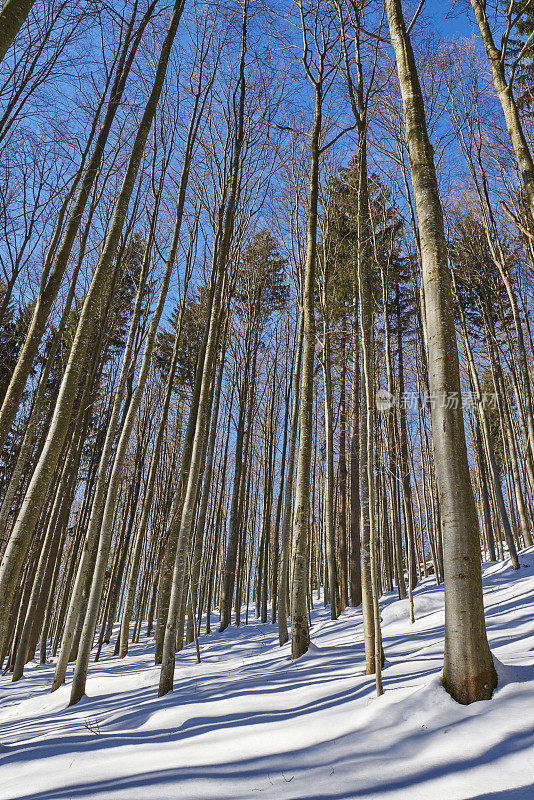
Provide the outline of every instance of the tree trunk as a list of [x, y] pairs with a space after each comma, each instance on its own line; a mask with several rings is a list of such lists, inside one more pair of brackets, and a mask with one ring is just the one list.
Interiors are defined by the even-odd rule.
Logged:
[[[445, 580], [445, 642], [443, 684], [454, 699], [464, 704], [490, 698], [497, 683], [497, 677], [486, 635], [483, 604], [478, 520], [469, 470], [461, 401], [461, 392], [451, 287], [441, 206], [431, 144], [428, 137], [423, 100], [413, 52], [403, 16], [400, 0], [385, 0], [392, 43], [395, 51], [404, 112], [404, 120], [421, 248], [423, 289], [428, 353], [429, 385], [432, 402], [432, 443], [442, 525]], [[449, 408], [451, 395], [457, 401]]]
[[293, 518], [292, 543], [291, 616], [291, 656], [294, 660], [307, 652], [310, 640], [307, 610], [307, 585], [311, 481], [311, 465], [313, 442], [313, 416], [315, 337], [315, 312], [314, 308], [319, 177], [319, 148], [322, 120], [322, 86], [319, 82], [315, 87], [315, 108], [314, 121], [311, 139], [309, 200], [305, 267], [302, 306], [304, 335], [302, 353], [302, 383], [300, 397], [299, 442]]
[[34, 0], [6, 0], [0, 12], [0, 62], [2, 61], [17, 34], [27, 18], [34, 4]]
[[292, 390], [290, 431], [284, 491], [284, 507], [282, 523], [281, 536], [280, 577], [278, 589], [278, 623], [279, 641], [280, 647], [288, 641], [288, 633], [287, 620], [288, 612], [287, 603], [289, 584], [290, 540], [293, 504], [292, 500], [296, 449], [298, 433], [300, 394], [304, 332], [303, 316], [300, 312], [299, 317], [295, 360], [292, 379]]
[[337, 524], [340, 561], [340, 612], [348, 606], [347, 544], [347, 473], [346, 450], [346, 330], [344, 327], [341, 338], [341, 364], [340, 387], [339, 420], [340, 427], [339, 442], [339, 501], [337, 519]]

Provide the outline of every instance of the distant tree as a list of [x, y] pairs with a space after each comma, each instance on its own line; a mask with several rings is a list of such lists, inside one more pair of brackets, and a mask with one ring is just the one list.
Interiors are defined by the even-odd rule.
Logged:
[[[0, 325], [0, 397], [4, 396], [16, 363], [20, 349], [23, 343], [30, 323], [32, 311], [32, 303], [17, 309], [14, 304], [10, 302]], [[0, 283], [0, 304], [5, 291], [5, 284]]]
[[287, 263], [281, 254], [278, 242], [266, 228], [252, 237], [243, 250], [237, 272], [235, 295], [236, 314], [244, 321], [246, 326], [256, 326], [261, 330], [267, 323], [272, 314], [284, 307], [288, 300], [289, 290], [286, 271]]
[[[209, 289], [208, 285], [202, 285], [186, 303], [181, 321], [181, 334], [178, 346], [177, 363], [174, 384], [174, 392], [191, 392], [194, 383], [198, 356], [201, 349], [209, 302]], [[176, 305], [173, 310], [169, 319], [170, 327], [159, 331], [154, 358], [155, 364], [164, 379], [168, 377], [173, 350], [177, 326], [180, 315], [180, 305]]]

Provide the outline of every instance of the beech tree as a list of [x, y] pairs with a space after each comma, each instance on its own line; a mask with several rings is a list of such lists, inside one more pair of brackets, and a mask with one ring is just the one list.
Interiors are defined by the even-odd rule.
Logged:
[[528, 3], [491, 4], [470, 0], [483, 43], [434, 41], [423, 1], [409, 20], [400, 0], [199, 3], [126, 0], [121, 11], [95, 2], [8, 3], [0, 14], [0, 662], [14, 682], [22, 680], [29, 661], [53, 662], [52, 692], [64, 684], [72, 664], [71, 705], [82, 699], [93, 660], [118, 658], [127, 671], [134, 644], [144, 641], [159, 668], [159, 696], [174, 690], [179, 653], [190, 645], [197, 663], [204, 659], [206, 637], [230, 637], [229, 627], [276, 625], [281, 659], [303, 657], [313, 640], [318, 605], [334, 630], [343, 613], [363, 623], [361, 666], [382, 694], [392, 683], [381, 628], [382, 594], [394, 591], [416, 624], [420, 582], [445, 584], [444, 688], [462, 704], [491, 699], [497, 678], [485, 628], [480, 561], [505, 560], [521, 576], [521, 551], [534, 543], [533, 277], [534, 249], [530, 146], [532, 14]]
[[[446, 604], [445, 643], [443, 682], [446, 689], [458, 702], [467, 703], [490, 698], [497, 680], [485, 630], [482, 592], [478, 521], [469, 471], [462, 410], [458, 358], [455, 336], [451, 289], [442, 212], [431, 145], [427, 133], [424, 108], [415, 61], [400, 1], [387, 0], [386, 6], [392, 42], [397, 60], [400, 87], [403, 98], [405, 124], [421, 250], [425, 326], [428, 351], [429, 385], [434, 400], [432, 410], [432, 440], [442, 522]], [[459, 400], [457, 408], [448, 408], [444, 398], [449, 394]]]

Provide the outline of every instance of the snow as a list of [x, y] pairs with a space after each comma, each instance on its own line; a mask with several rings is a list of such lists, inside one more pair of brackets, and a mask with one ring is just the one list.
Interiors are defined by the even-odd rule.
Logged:
[[368, 800], [532, 800], [534, 796], [534, 547], [520, 554], [521, 570], [512, 572], [509, 562], [484, 564], [484, 587], [488, 633], [499, 676], [499, 684], [492, 701], [459, 706], [443, 690], [440, 679], [443, 645], [443, 590], [428, 579], [414, 590], [416, 621], [410, 626], [408, 603], [388, 594], [382, 601], [384, 647], [387, 661], [383, 674], [385, 694], [376, 699], [373, 677], [365, 675], [361, 611], [349, 609], [333, 623], [319, 600], [312, 616], [312, 646], [304, 657], [291, 663], [288, 646], [278, 648], [276, 626], [256, 623], [200, 637], [202, 663], [198, 666], [193, 645], [177, 656], [174, 693], [157, 699], [159, 669], [153, 666], [153, 644], [145, 639], [121, 662], [113, 657], [112, 646], [105, 648], [99, 663], [91, 664], [86, 697], [74, 708], [68, 708], [72, 664], [65, 687], [50, 695], [53, 665], [28, 664], [23, 679], [14, 685], [7, 674], [0, 682], [0, 800], [177, 800], [250, 800], [254, 799]]

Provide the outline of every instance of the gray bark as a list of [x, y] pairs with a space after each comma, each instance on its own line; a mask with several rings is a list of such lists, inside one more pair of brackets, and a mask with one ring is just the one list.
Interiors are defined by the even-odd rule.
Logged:
[[[432, 149], [427, 132], [423, 99], [414, 56], [399, 0], [385, 0], [392, 43], [395, 51], [404, 112], [404, 120], [421, 248], [422, 277], [428, 357], [429, 385], [432, 401], [432, 440], [442, 526], [445, 582], [445, 643], [443, 683], [447, 691], [459, 702], [466, 703], [490, 698], [498, 680], [486, 636], [483, 604], [478, 520], [469, 469], [462, 410], [458, 355], [456, 344], [451, 286], [442, 213]], [[451, 395], [457, 399], [459, 407], [449, 408], [447, 400]]]

